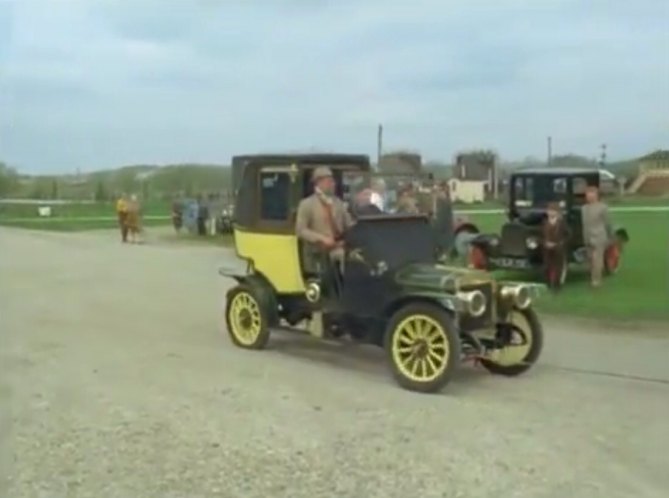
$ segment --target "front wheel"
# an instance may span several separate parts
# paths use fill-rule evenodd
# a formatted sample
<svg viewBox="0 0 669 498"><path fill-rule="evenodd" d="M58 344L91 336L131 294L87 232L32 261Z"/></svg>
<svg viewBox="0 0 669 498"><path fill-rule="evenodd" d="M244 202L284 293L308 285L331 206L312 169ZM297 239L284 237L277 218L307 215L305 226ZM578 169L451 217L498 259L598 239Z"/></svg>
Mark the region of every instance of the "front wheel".
<svg viewBox="0 0 669 498"><path fill-rule="evenodd" d="M494 350L486 357L481 359L481 363L490 373L508 376L515 376L523 373L530 369L540 356L543 346L543 329L540 321L536 313L532 308L522 310L514 308L509 314L505 323L499 325L498 338L505 343L502 347Z"/></svg>
<svg viewBox="0 0 669 498"><path fill-rule="evenodd" d="M235 345L242 348L259 350L265 348L270 336L267 313L258 299L253 289L249 285L241 284L234 288L228 293L225 314L227 329L230 338Z"/></svg>
<svg viewBox="0 0 669 498"><path fill-rule="evenodd" d="M460 357L460 340L455 326L450 314L436 304L424 303L414 303L402 307L394 313L387 325L385 333L385 348L393 375L399 385L406 389L419 392L430 393L438 391L449 382L458 364Z"/></svg>

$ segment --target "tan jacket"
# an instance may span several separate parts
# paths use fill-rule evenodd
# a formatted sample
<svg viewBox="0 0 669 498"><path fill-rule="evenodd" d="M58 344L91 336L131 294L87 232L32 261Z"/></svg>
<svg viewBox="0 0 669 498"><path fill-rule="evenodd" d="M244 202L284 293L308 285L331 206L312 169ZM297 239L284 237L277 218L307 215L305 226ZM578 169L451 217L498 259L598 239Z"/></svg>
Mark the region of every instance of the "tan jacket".
<svg viewBox="0 0 669 498"><path fill-rule="evenodd" d="M582 208L583 239L586 246L602 246L607 244L611 233L611 225L607 205L599 201L589 204L585 204Z"/></svg>
<svg viewBox="0 0 669 498"><path fill-rule="evenodd" d="M341 237L354 223L343 202L339 199L335 197L328 198L319 193L315 193L300 202L297 209L296 226L296 233L299 238L310 243L318 243L327 237L334 239ZM333 233L324 202L330 202L334 227L337 233Z"/></svg>
<svg viewBox="0 0 669 498"><path fill-rule="evenodd" d="M397 205L397 213L410 214L418 214L419 212L416 199L412 196L408 195L399 198Z"/></svg>

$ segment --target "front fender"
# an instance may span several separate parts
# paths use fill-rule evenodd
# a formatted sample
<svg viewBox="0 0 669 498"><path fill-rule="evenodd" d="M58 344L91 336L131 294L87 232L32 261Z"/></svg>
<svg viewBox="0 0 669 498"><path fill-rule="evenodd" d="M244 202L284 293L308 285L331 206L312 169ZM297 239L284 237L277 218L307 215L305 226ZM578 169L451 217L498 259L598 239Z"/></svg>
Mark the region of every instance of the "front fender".
<svg viewBox="0 0 669 498"><path fill-rule="evenodd" d="M277 325L279 320L278 311L278 303L275 289L267 279L261 274L256 272L244 274L223 269L218 271L222 275L235 280L241 285L246 285L251 289L266 313L271 326ZM226 296L235 288L233 287L227 291Z"/></svg>
<svg viewBox="0 0 669 498"><path fill-rule="evenodd" d="M495 247L499 245L499 236L492 234L479 234L471 240L471 244L486 249L491 247Z"/></svg>
<svg viewBox="0 0 669 498"><path fill-rule="evenodd" d="M439 306L455 314L458 309L458 299L454 295L442 292L430 291L417 291L399 297L393 300L384 307L384 316L389 318L398 310L404 306L414 302L425 302Z"/></svg>

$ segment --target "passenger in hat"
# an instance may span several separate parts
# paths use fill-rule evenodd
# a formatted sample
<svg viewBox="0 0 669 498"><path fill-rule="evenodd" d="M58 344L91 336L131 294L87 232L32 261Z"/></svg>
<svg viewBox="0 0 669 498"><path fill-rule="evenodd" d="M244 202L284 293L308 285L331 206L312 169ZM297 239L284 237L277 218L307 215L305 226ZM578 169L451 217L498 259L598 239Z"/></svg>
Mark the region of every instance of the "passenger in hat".
<svg viewBox="0 0 669 498"><path fill-rule="evenodd" d="M315 168L312 174L312 179L314 186L314 193L301 201L298 206L296 221L296 233L298 238L308 243L316 250L328 253L333 261L344 262L343 235L353 224L353 219L342 201L335 195L336 185L331 168L324 166L320 166Z"/></svg>
<svg viewBox="0 0 669 498"><path fill-rule="evenodd" d="M356 195L353 213L356 217L369 215L384 214L371 200L373 191L369 188L365 188Z"/></svg>

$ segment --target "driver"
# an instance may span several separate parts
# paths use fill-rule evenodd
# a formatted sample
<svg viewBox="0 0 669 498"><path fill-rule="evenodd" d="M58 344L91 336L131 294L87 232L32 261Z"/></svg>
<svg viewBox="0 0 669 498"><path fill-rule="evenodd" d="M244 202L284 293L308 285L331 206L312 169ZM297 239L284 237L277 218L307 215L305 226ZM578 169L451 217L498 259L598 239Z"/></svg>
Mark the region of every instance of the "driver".
<svg viewBox="0 0 669 498"><path fill-rule="evenodd" d="M296 221L296 235L302 240L309 243L330 255L331 259L341 265L344 259L343 234L354 224L353 220L344 204L335 194L336 185L331 169L325 166L320 166L315 168L312 174L312 180L314 184L314 193L308 197L302 199L298 206Z"/></svg>

